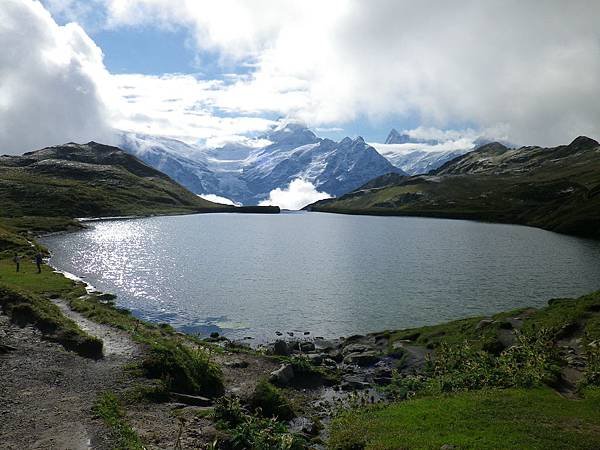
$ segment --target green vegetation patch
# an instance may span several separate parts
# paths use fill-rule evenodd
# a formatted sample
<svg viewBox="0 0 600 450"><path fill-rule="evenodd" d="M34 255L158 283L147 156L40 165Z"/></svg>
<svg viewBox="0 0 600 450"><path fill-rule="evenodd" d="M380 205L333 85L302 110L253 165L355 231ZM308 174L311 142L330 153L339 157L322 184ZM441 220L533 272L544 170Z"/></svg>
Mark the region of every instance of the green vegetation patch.
<svg viewBox="0 0 600 450"><path fill-rule="evenodd" d="M295 415L292 405L280 389L274 386L266 380L259 381L249 401L250 407L256 412L265 417L274 417L283 420L291 420Z"/></svg>
<svg viewBox="0 0 600 450"><path fill-rule="evenodd" d="M94 409L95 413L108 425L116 437L117 443L116 450L143 450L146 448L137 434L127 422L121 405L118 399L113 393L107 392L100 396L96 402Z"/></svg>
<svg viewBox="0 0 600 450"><path fill-rule="evenodd" d="M583 399L575 401L566 399L546 388L533 389L484 390L410 400L384 407L374 407L341 413L332 424L329 448L333 450L368 449L438 449L445 445L452 445L456 448L467 449L527 448L532 449L600 449L600 390L587 390Z"/></svg>

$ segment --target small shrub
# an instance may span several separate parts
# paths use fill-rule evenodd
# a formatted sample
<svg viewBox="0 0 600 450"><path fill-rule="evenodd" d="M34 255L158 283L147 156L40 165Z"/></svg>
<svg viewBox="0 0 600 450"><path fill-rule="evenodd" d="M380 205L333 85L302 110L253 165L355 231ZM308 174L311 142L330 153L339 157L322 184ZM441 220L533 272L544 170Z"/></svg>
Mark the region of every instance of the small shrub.
<svg viewBox="0 0 600 450"><path fill-rule="evenodd" d="M142 363L145 374L150 378L157 378L163 380L170 389L180 393L216 396L222 393L224 389L221 372L217 365L212 362L207 352L202 349L193 349L187 346L165 338L149 341L150 349L146 358Z"/></svg>
<svg viewBox="0 0 600 450"><path fill-rule="evenodd" d="M292 407L287 399L279 389L265 380L261 380L257 385L251 397L249 402L252 409L266 417L273 417L285 420L291 420L295 415Z"/></svg>
<svg viewBox="0 0 600 450"><path fill-rule="evenodd" d="M235 427L244 421L246 413L237 396L227 395L218 399L215 403L213 414L215 421L221 422L230 427Z"/></svg>
<svg viewBox="0 0 600 450"><path fill-rule="evenodd" d="M282 423L274 419L246 416L243 422L231 430L232 442L234 449L275 450L299 450L307 448L303 439L287 431L287 427Z"/></svg>

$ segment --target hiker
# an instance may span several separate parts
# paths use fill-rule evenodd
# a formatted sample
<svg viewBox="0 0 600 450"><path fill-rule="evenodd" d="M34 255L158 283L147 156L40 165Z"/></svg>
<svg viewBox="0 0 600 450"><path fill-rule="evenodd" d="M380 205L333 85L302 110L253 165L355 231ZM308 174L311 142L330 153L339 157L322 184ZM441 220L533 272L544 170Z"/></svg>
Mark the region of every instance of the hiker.
<svg viewBox="0 0 600 450"><path fill-rule="evenodd" d="M38 272L36 273L40 274L41 272L41 266L43 262L43 257L40 251L35 256L35 261L37 268Z"/></svg>
<svg viewBox="0 0 600 450"><path fill-rule="evenodd" d="M21 257L17 254L15 252L15 256L13 258L13 262L15 263L16 267L16 272L19 272L20 270L20 265Z"/></svg>

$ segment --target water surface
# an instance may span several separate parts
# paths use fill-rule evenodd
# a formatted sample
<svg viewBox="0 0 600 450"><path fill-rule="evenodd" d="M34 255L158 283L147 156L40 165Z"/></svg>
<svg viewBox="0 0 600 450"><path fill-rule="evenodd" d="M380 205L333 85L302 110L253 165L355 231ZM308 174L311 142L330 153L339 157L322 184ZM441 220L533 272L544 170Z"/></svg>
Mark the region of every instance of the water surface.
<svg viewBox="0 0 600 450"><path fill-rule="evenodd" d="M600 288L600 242L566 236L528 227L426 218L353 216L318 213L291 213L282 215L211 214L94 222L90 229L81 232L47 237L42 240L53 252L52 265L82 277L99 289L117 294L119 304L132 310L141 318L169 323L181 329L204 334L217 331L234 338L250 336L258 341L273 339L276 331L310 332L314 335L330 337L431 324L472 315L483 315L523 306L543 306L549 298L577 296Z"/></svg>

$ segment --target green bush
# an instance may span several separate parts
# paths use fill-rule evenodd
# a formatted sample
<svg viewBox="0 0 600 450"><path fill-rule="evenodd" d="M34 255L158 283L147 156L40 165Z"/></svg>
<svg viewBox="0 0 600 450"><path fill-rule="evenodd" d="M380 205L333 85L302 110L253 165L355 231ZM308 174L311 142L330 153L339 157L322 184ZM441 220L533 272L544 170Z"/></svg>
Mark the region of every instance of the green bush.
<svg viewBox="0 0 600 450"><path fill-rule="evenodd" d="M193 349L186 345L167 338L149 341L150 347L148 354L141 364L146 376L163 380L169 389L180 393L205 395L213 397L222 394L224 390L221 371L217 365L211 361L208 352L203 349Z"/></svg>
<svg viewBox="0 0 600 450"><path fill-rule="evenodd" d="M266 380L262 379L257 385L249 401L251 408L265 417L273 417L285 420L289 420L296 416L291 405L280 389L274 386Z"/></svg>

